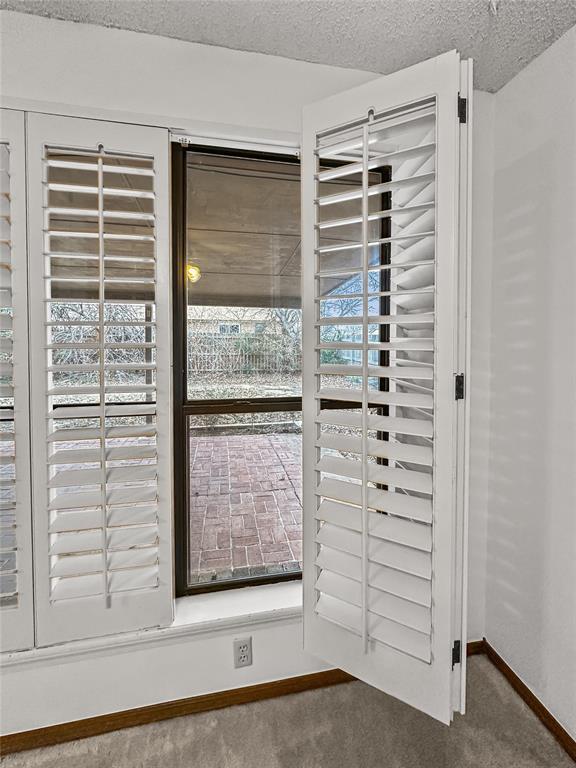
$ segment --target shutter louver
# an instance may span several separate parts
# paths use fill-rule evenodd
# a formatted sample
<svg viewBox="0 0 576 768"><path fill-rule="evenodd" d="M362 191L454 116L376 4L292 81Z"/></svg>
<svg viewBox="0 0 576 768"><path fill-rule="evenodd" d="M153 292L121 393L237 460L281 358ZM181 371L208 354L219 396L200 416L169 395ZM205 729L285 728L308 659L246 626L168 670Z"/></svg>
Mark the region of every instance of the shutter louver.
<svg viewBox="0 0 576 768"><path fill-rule="evenodd" d="M350 104L360 105L365 92L363 119L342 120L347 93L311 107L304 159L304 243L306 247L307 320L305 404L305 508L315 510L305 525L305 636L307 649L448 722L452 712L449 655L452 632L452 607L454 496L453 473L457 462L452 438L457 412L448 400L454 371L454 343L457 314L454 285L458 165L446 157L457 158L458 140L455 90L450 114L443 100L449 87L416 89L409 75L406 94L398 90L396 103L369 109L379 96L376 83L350 92ZM448 83L458 83L460 66L453 54L443 59ZM380 80L383 95L394 93L394 77L403 82L403 72ZM430 678L439 681L438 689L421 694L417 688Z"/></svg>
<svg viewBox="0 0 576 768"><path fill-rule="evenodd" d="M1 645L3 651L30 648L33 644L32 583L28 409L26 267L24 176L24 123L22 113L0 110L0 550L0 575Z"/></svg>
<svg viewBox="0 0 576 768"><path fill-rule="evenodd" d="M0 354L2 359L0 365L0 420L0 457L2 471L0 475L0 492L2 520L1 537L1 602L2 608L18 606L18 564L16 522L15 467L16 455L14 413L14 395L12 350L13 346L13 309L11 287L12 258L10 197L10 145L3 142L0 146L0 322L2 332Z"/></svg>
<svg viewBox="0 0 576 768"><path fill-rule="evenodd" d="M404 122L398 114L391 122L385 118L355 129L356 146L337 151L338 135L319 140L317 151L319 170L326 155L340 167L317 172L317 357L317 399L321 405L316 421L318 433L317 492L319 499L317 610L323 618L343 624L369 642L375 640L427 662L431 661L431 605L417 605L411 592L393 595L386 586L390 568L423 582L417 593L431 595L432 485L434 395L435 203L435 103L432 99L408 113ZM330 501L340 504L341 516L359 521L357 532L322 516L323 505ZM369 586L363 603L363 544L376 587ZM335 551L348 555L348 574L333 571ZM346 410L333 408L341 400L347 404ZM341 192L333 192L335 186L353 187ZM367 530L364 544L362 536L363 519Z"/></svg>
<svg viewBox="0 0 576 768"><path fill-rule="evenodd" d="M35 511L48 522L40 541L46 541L45 561L48 569L44 607L48 615L69 617L68 622L38 621L42 643L166 624L171 614L170 586L171 578L170 546L166 538L170 520L169 393L168 255L164 212L167 189L165 149L157 149L164 132L137 128L117 128L102 124L102 134L115 134L110 141L85 142L82 130L74 143L60 137L57 126L41 138L42 151L33 184L42 179L41 209L30 223L33 228L43 221L43 318L37 320L37 338L43 342L38 355L45 368L38 372L37 403L43 406L45 437L42 455L46 484L36 490ZM133 139L143 132L152 137L143 149L139 152ZM79 619L90 610L92 618L88 626Z"/></svg>

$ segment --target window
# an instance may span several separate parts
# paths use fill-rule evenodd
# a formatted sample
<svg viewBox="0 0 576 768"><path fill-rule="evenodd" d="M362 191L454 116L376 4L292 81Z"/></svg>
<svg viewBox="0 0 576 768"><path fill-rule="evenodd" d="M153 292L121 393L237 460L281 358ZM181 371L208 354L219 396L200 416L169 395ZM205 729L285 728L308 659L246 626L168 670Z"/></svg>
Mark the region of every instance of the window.
<svg viewBox="0 0 576 768"><path fill-rule="evenodd" d="M198 148L174 151L175 177L181 180L175 204L181 215L175 240L184 250L174 259L177 286L175 354L183 363L175 369L186 373L183 380L177 372L176 390L180 393L176 415L177 455L186 456L185 471L176 466L178 508L178 590L180 594L300 576L302 557L301 404L302 380L302 321L300 289L300 166L293 158L243 154ZM356 276L327 280L325 311L347 314L350 302L340 300L358 289ZM345 344L340 332L341 343L324 345L322 362L353 364L361 353ZM328 179L321 187L334 192L359 186L358 178ZM386 178L387 169L375 169L370 176L375 183ZM343 164L341 160L325 160L323 169ZM326 242L339 243L341 235L326 234ZM337 393L325 407L335 408L341 399ZM337 380L345 387L350 377L340 376ZM350 300L358 311L358 299ZM193 269L193 279L184 279Z"/></svg>
<svg viewBox="0 0 576 768"><path fill-rule="evenodd" d="M301 576L302 545L301 430L300 166L295 157L236 152L211 148L174 148L174 176L178 184L174 198L175 222L175 344L177 409L175 414L176 454L186 458L176 464L177 530L177 584L179 594L294 578Z"/></svg>
<svg viewBox="0 0 576 768"><path fill-rule="evenodd" d="M301 415L300 411L282 412L267 412L201 415L188 416L190 492L190 548L189 585L225 584L232 580L239 582L273 577L299 574L301 570ZM211 493L216 480L218 493Z"/></svg>
<svg viewBox="0 0 576 768"><path fill-rule="evenodd" d="M229 336L236 335L240 334L240 324L220 324L219 331L220 335ZM195 336L193 327L191 331L193 337Z"/></svg>
<svg viewBox="0 0 576 768"><path fill-rule="evenodd" d="M173 152L174 260L168 251L168 136L162 129L30 113L24 154L24 119L13 116L0 144L0 216L3 276L0 332L3 378L2 632L14 649L168 626L173 616L172 497L175 488L178 594L299 577L304 572L304 649L445 722L464 707L465 663L454 663L453 649L465 636L467 410L455 393L455 376L467 368L467 212L468 126L460 123L457 96L470 94L470 68L453 52L305 108L301 168L295 157L179 146ZM32 505L34 560L25 516ZM31 392L29 414L18 393ZM168 293L173 271L173 313Z"/></svg>

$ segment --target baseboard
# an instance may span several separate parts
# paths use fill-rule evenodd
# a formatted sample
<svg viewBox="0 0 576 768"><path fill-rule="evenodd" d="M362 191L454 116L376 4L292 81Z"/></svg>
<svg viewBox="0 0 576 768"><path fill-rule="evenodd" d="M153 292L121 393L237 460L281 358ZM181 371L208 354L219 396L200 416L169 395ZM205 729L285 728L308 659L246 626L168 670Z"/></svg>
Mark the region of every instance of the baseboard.
<svg viewBox="0 0 576 768"><path fill-rule="evenodd" d="M271 698L351 681L354 677L340 670L336 669L259 684L128 710L8 735L0 737L0 755L44 747L122 729L151 723L163 720Z"/></svg>
<svg viewBox="0 0 576 768"><path fill-rule="evenodd" d="M123 711L18 733L0 737L0 755L53 745L69 741L172 718L289 694L349 681L355 678L340 670L332 670L325 672L317 673L205 695ZM484 652L484 640L479 640L467 644L467 656Z"/></svg>
<svg viewBox="0 0 576 768"><path fill-rule="evenodd" d="M354 677L340 670L336 669L214 693L148 706L8 735L0 737L0 755L53 745L122 729L173 718L271 698L351 681ZM482 639L467 643L467 657L483 653L505 677L517 693L533 711L571 757L576 761L576 742L486 640Z"/></svg>
<svg viewBox="0 0 576 768"><path fill-rule="evenodd" d="M467 643L467 656L471 656L486 653L485 645L486 641L483 639L481 640L471 641Z"/></svg>
<svg viewBox="0 0 576 768"><path fill-rule="evenodd" d="M491 662L504 676L516 692L536 715L573 760L576 761L576 741L549 711L491 645L485 639L481 641L483 645L483 651Z"/></svg>

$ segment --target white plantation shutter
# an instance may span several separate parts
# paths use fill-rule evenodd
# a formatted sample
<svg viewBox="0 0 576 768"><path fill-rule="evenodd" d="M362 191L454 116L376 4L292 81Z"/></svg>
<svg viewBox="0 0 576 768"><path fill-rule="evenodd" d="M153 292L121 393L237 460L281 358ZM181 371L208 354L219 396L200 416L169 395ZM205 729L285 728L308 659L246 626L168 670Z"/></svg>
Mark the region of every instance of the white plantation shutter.
<svg viewBox="0 0 576 768"><path fill-rule="evenodd" d="M463 407L454 400L454 376L465 367L465 295L459 294L466 254L459 258L460 175L465 159L460 143L465 131L458 119L458 94L467 88L466 67L453 52L315 104L305 110L303 155L304 341L305 647L311 652L447 723L456 709L463 711L463 664L452 670L452 644L463 639L464 506L455 480L464 472Z"/></svg>
<svg viewBox="0 0 576 768"><path fill-rule="evenodd" d="M35 552L37 632L40 645L167 624L172 620L170 381L170 347L167 131L157 129L32 114L28 130L30 275L32 378Z"/></svg>
<svg viewBox="0 0 576 768"><path fill-rule="evenodd" d="M32 559L28 410L28 355L26 277L26 247L24 113L0 109L0 581L0 644L3 651L26 649L34 645L32 587Z"/></svg>

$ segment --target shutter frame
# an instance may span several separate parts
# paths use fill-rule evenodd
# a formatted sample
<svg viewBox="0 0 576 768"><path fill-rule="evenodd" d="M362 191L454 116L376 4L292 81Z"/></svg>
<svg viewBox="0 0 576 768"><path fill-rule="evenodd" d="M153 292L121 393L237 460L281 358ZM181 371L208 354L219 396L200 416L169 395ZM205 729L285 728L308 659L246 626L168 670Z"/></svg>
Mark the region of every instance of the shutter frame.
<svg viewBox="0 0 576 768"><path fill-rule="evenodd" d="M34 471L33 485L37 642L41 646L74 640L168 625L173 621L172 516L171 324L169 235L169 134L162 129L31 113L28 118L28 180L30 263L32 422L35 426L35 439L32 446ZM141 568L138 572L140 589L134 588L130 578L135 572L122 571L122 592L114 592L118 578L116 553L108 516L105 539L101 537L102 562L106 562L106 578L94 587L95 577L87 575L71 595L85 595L64 599L69 582L55 582L54 554L50 554L55 537L67 535L50 533L47 488L54 469L49 469L48 390L47 347L45 302L48 297L44 269L40 267L46 247L45 218L46 146L94 155L101 145L104 158L110 154L153 159L155 201L154 206L156 243L155 290L156 395L157 519L157 569L151 582ZM107 507L107 515L140 510L139 525L144 525L146 494L141 493L142 506ZM123 486L109 491L111 478L107 475L106 504L128 500ZM130 414L130 406L106 405L106 417ZM68 501L61 496L51 502L52 509L65 508ZM56 593L51 591L51 583L63 584L62 599L55 599ZM113 197L126 199L145 196L130 191ZM100 392L112 392L127 389L109 383ZM110 346L103 340L99 345L100 362ZM123 543L121 551L127 552L140 541L135 537L132 544ZM102 164L102 188L111 182L104 180L105 159ZM56 561L61 569L67 570L68 561ZM142 550L133 550L139 566ZM92 593L103 588L110 596ZM82 566L89 571L90 561L84 560ZM125 284L139 282L131 278L125 278ZM92 386L85 389L95 397ZM148 294L138 300L142 306ZM124 534L130 535L130 528L123 528ZM87 493L85 503L92 501Z"/></svg>
<svg viewBox="0 0 576 768"><path fill-rule="evenodd" d="M15 461L15 499L17 578L18 602L16 607L2 608L0 619L0 645L3 652L28 649L34 645L32 557L31 499L30 488L30 459L28 351L28 335L26 241L25 117L23 111L0 109L0 142L7 142L10 148L9 203L11 251L11 281L13 314L12 331L12 352L14 399Z"/></svg>
<svg viewBox="0 0 576 768"><path fill-rule="evenodd" d="M454 632L463 631L462 600L458 585L462 580L465 532L460 521L466 510L456 506L455 474L461 467L455 449L461 416L456 410L453 394L453 375L458 369L457 345L461 332L457 327L466 316L466 296L459 295L458 276L464 254L458 252L459 220L460 141L455 97L460 89L461 64L459 55L454 51L305 108L303 124L303 250L304 406L304 627L305 649L448 724L455 709L463 709L463 699L454 693L451 658ZM436 264L436 328L435 363L438 374L434 395L435 414L434 503L434 538L433 627L430 665L425 664L382 644L363 653L362 638L336 623L327 623L317 612L316 581L322 570L316 562L318 542L316 463L320 441L316 424L320 397L316 383L317 370L316 346L319 323L315 307L315 281L314 200L317 195L314 181L316 136L321 133L335 131L360 126L370 111L381 113L428 99L434 95L437 107L437 213L436 254L442 253ZM347 552L339 553L340 567L355 573ZM339 140L349 153L355 139ZM438 454L451 459L438 461ZM402 588L411 589L408 581ZM379 322L371 316L368 322ZM381 318L382 323L393 318Z"/></svg>

